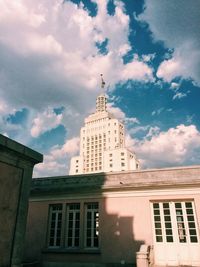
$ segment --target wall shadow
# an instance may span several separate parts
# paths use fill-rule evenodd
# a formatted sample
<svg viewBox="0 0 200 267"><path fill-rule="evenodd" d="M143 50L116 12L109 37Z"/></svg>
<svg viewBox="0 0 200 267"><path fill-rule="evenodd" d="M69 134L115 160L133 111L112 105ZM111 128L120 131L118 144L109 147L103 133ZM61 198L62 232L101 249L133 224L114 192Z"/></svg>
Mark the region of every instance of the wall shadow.
<svg viewBox="0 0 200 267"><path fill-rule="evenodd" d="M126 184L120 185L119 180L120 175L125 176L125 173L115 175L102 173L97 174L66 176L41 178L33 179L29 207L28 223L27 228L25 258L25 262L53 262L57 265L44 265L47 266L60 266L64 267L73 266L107 266L111 267L126 266L134 266L136 262L136 253L144 242L143 240L136 240L135 235L134 207L134 198L128 197L124 193L126 190ZM61 203L65 206L69 203L76 203L99 202L99 243L100 245L98 250L84 250L84 247L71 251L66 248L64 237L63 238L62 246L58 249L48 249L47 239L48 227L48 217L49 205L56 203ZM63 226L62 235L66 236L66 223L63 219ZM124 194L117 196L115 195L116 192ZM84 238L84 233L81 233L81 238ZM81 216L84 217L83 213Z"/></svg>

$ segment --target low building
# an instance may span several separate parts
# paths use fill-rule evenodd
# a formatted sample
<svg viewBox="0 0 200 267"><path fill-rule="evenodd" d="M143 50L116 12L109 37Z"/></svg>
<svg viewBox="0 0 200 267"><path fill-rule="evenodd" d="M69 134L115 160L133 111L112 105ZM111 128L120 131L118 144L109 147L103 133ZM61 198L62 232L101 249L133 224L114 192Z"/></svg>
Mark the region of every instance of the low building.
<svg viewBox="0 0 200 267"><path fill-rule="evenodd" d="M177 266L181 265L200 266L200 166L145 170L104 174L105 173L70 176L38 178L33 180L29 205L28 224L26 238L26 260L41 262L43 267L78 267L133 266L136 262L136 255L142 245L148 245L147 263L164 266Z"/></svg>

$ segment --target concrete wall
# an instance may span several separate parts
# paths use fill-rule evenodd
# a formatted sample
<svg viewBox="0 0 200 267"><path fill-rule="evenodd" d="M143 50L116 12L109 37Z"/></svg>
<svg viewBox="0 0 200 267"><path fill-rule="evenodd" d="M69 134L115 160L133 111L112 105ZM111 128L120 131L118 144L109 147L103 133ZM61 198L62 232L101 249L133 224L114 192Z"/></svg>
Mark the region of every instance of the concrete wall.
<svg viewBox="0 0 200 267"><path fill-rule="evenodd" d="M22 261L24 240L29 194L33 168L34 164L42 161L42 155L4 136L0 135L0 234L0 266L21 266Z"/></svg>
<svg viewBox="0 0 200 267"><path fill-rule="evenodd" d="M63 177L54 179L49 179L38 181L34 192L34 185L30 201L26 242L26 258L38 259L44 262L46 266L133 266L136 262L136 253L142 244L153 245L153 231L150 205L151 201L174 200L194 200L197 216L198 226L200 223L200 170L198 175L197 170L190 170L191 176L188 175L189 171L181 172L180 168L176 177L176 171L173 171L173 178L171 181L171 186L165 184L165 180L163 177L163 185L158 187L153 188L152 186L148 187L143 182L139 183L133 180L131 182L137 184L137 188L130 187L130 183L127 182L127 185L121 186L117 182L113 183L112 175L105 179L105 184L113 184L109 188L95 191L94 187L87 191L77 189L74 193L70 187L67 194L65 191L59 191L54 184L61 183L64 188L64 179L68 179ZM47 246L46 240L48 225L48 210L49 204L58 203L66 204L72 202L84 203L98 201L100 206L100 250L88 252L83 249L79 251L68 251L64 246L60 249L52 251ZM71 182L78 183L76 186L80 186L84 180L80 177L75 178L71 177ZM183 184L177 184L177 179L180 179L180 175L183 175ZM146 175L149 185L151 173L146 171ZM54 190L50 191L50 184L54 185ZM126 174L121 174L122 178L126 180ZM85 183L89 181L89 177L85 177ZM97 176L92 178L97 180L101 178ZM162 174L160 169L157 174ZM45 187L45 182L49 185ZM39 188L40 181L42 185ZM166 176L170 179L170 175Z"/></svg>

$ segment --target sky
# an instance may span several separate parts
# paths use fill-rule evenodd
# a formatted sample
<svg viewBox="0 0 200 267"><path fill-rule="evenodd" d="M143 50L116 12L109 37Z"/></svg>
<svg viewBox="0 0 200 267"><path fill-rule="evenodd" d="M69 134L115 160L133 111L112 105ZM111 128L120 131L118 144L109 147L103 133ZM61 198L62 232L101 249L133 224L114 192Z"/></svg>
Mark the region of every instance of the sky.
<svg viewBox="0 0 200 267"><path fill-rule="evenodd" d="M84 118L95 111L95 99L102 91L100 84L100 74L103 73L108 97L108 108L118 118L124 122L126 129L126 147L135 152L140 161L143 168L157 168L192 165L200 164L200 23L200 0L181 0L177 1L169 0L126 0L122 1L106 0L71 0L66 1L54 0L0 0L0 133L25 145L43 154L45 161L34 168L34 177L38 177L68 174L71 157L79 154L79 139L80 129L84 124Z"/></svg>

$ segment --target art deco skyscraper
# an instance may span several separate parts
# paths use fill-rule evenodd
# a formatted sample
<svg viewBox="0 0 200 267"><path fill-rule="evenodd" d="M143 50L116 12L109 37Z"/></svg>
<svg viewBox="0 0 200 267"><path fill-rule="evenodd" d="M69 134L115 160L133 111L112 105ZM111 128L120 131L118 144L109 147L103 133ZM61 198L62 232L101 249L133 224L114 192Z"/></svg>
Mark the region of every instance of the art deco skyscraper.
<svg viewBox="0 0 200 267"><path fill-rule="evenodd" d="M135 154L128 150L125 146L125 134L124 125L110 113L107 110L107 99L105 94L100 94L96 100L96 112L88 116L85 120L85 126L81 128L80 135L80 155L72 158L71 162L69 175L89 173L107 172L122 171L135 170L139 169L139 162L136 158ZM102 83L101 87L104 87L105 83L102 78Z"/></svg>

